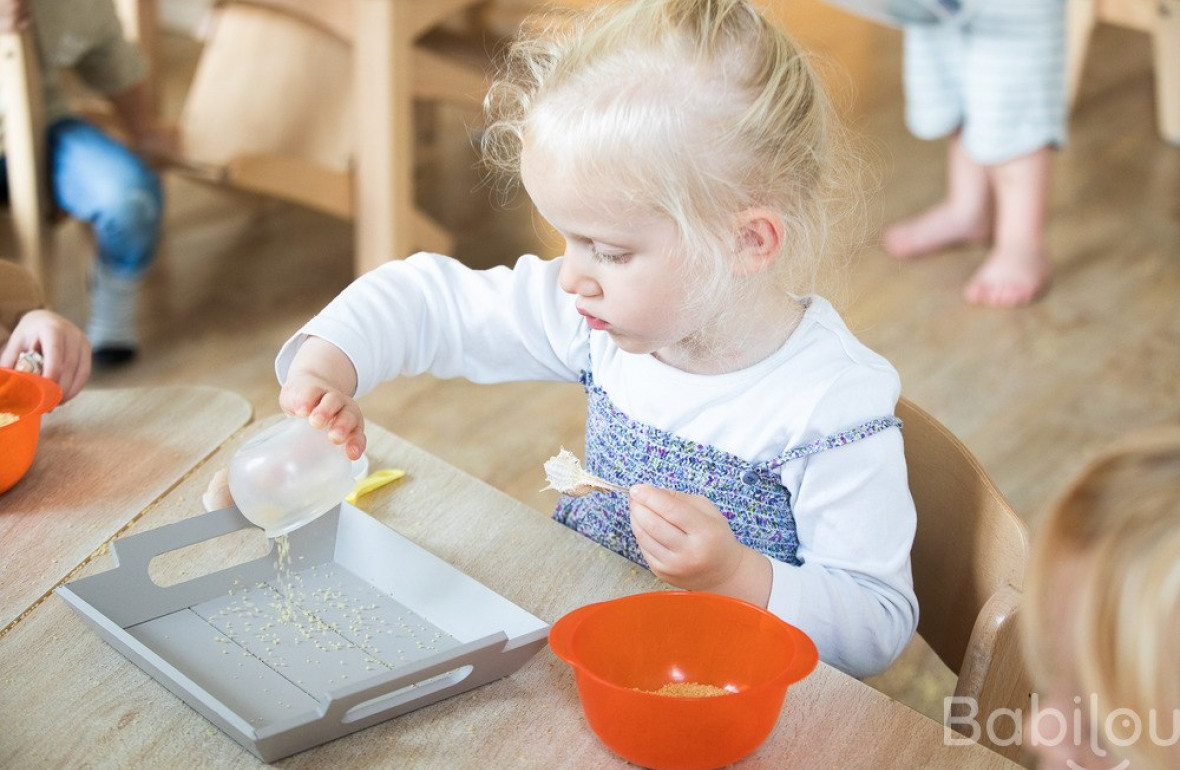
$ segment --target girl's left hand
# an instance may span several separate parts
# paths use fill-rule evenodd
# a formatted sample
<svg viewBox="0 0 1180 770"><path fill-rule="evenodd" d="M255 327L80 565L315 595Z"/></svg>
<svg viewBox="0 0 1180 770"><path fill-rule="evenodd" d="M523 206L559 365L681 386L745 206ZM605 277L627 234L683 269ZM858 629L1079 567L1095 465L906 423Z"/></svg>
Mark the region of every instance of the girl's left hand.
<svg viewBox="0 0 1180 770"><path fill-rule="evenodd" d="M631 525L642 553L656 577L681 588L726 594L765 606L769 595L771 576L770 564L765 558L736 539L726 519L708 498L642 484L630 489Z"/></svg>

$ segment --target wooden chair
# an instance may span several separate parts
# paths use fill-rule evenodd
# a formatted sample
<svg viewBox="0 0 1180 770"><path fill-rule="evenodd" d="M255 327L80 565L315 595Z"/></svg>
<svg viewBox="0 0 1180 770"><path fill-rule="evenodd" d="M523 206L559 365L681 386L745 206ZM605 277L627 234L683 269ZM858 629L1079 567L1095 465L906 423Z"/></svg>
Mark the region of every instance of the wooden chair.
<svg viewBox="0 0 1180 770"><path fill-rule="evenodd" d="M227 0L217 4L211 30L180 119L184 163L194 172L231 186L299 203L357 223L356 269L358 273L419 247L448 253L454 239L413 201L413 131L411 117L414 99L432 102L447 100L477 107L486 87L484 71L420 44L422 34L450 13L474 0L435 0L431 3L379 0ZM393 230L383 238L369 237L384 226ZM395 19L379 15L390 10L406 14ZM374 26L380 27L376 40L367 37Z"/></svg>
<svg viewBox="0 0 1180 770"><path fill-rule="evenodd" d="M290 201L357 223L356 269L359 273L389 259L405 256L415 247L448 252L452 236L417 207L413 199L413 131L411 117L414 99L456 101L476 106L486 86L483 70L417 44L423 33L444 16L476 0L219 0L213 9L202 54L178 121L183 156L160 160L195 179ZM37 214L35 201L45 201L45 175L32 169L44 169L43 119L37 106L40 91L28 36L10 35L2 42L3 90L10 100L9 111L28 117L29 171L11 184L15 226L23 261L40 276L47 254L44 206ZM120 0L125 17L137 26L133 36L151 47L155 34L154 0ZM18 154L10 138L10 160Z"/></svg>
<svg viewBox="0 0 1180 770"><path fill-rule="evenodd" d="M1164 140L1175 145L1180 145L1180 0L1067 0L1067 91L1070 106L1075 103L1080 86L1089 40L1095 26L1099 23L1113 24L1145 32L1150 36L1153 50L1158 131Z"/></svg>
<svg viewBox="0 0 1180 770"><path fill-rule="evenodd" d="M999 708L1027 710L1031 689L1024 667L1016 624L1028 551L1028 531L970 451L933 417L903 397L896 413L902 420L909 482L917 510L917 530L912 555L913 578L920 609L919 635L958 677L955 696L976 699L979 725ZM987 730L982 731L980 742L1014 760L1020 755L1021 746L996 746L987 740ZM970 712L964 705L950 714L966 720Z"/></svg>
<svg viewBox="0 0 1180 770"><path fill-rule="evenodd" d="M27 30L20 33L0 34L0 92L5 98L4 111L5 148L14 236L20 261L33 274L48 297L51 286L45 275L47 262L52 252L51 241L55 211L49 198L47 182L45 120L42 91L33 31ZM149 89L154 101L157 91L153 77L156 46L154 0L116 0L116 7L126 35L144 45L149 63ZM109 108L88 103L80 108L89 117L102 121L109 115Z"/></svg>

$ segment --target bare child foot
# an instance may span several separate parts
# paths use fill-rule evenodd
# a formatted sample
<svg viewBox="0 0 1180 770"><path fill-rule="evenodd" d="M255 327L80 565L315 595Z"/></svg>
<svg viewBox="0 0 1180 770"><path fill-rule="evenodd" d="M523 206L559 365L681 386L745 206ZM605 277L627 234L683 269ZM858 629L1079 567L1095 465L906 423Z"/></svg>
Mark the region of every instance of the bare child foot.
<svg viewBox="0 0 1180 770"><path fill-rule="evenodd" d="M1001 251L997 249L992 251L964 288L964 298L969 303L994 307L1017 307L1029 304L1038 298L1048 286L1051 273L1051 264L1040 250L1014 251Z"/></svg>
<svg viewBox="0 0 1180 770"><path fill-rule="evenodd" d="M986 216L962 212L948 202L944 201L917 215L894 224L885 231L882 241L883 248L895 258L905 260L927 255L949 247L983 242L990 236L990 227Z"/></svg>

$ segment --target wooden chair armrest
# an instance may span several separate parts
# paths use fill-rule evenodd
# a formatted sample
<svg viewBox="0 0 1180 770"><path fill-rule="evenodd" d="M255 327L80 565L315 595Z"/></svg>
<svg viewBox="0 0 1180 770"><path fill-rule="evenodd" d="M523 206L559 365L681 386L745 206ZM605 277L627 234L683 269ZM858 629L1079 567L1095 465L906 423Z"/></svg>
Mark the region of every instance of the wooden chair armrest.
<svg viewBox="0 0 1180 770"><path fill-rule="evenodd" d="M992 714L1004 709L1023 714L1027 712L1031 695L1031 682L1024 661L1018 622L1022 594L1010 585L1005 585L991 597L980 612L972 632L967 655L960 670L954 704L948 715L954 725L954 718L966 719L973 704L976 709L974 719L983 726ZM1021 745L992 745L985 729L979 742L1015 761L1022 760ZM1020 726L1008 725L1019 730Z"/></svg>

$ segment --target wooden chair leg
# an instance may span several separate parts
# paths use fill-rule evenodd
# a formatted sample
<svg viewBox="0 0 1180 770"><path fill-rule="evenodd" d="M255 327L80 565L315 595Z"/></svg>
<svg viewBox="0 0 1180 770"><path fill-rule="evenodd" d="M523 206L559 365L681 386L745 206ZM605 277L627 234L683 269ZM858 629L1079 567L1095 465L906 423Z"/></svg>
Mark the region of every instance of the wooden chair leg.
<svg viewBox="0 0 1180 770"><path fill-rule="evenodd" d="M1153 34L1153 40L1157 119L1159 131L1164 140L1174 145L1180 145L1180 0L1157 0L1157 16Z"/></svg>
<svg viewBox="0 0 1180 770"><path fill-rule="evenodd" d="M415 248L426 251L443 254L452 254L455 241L454 236L445 228L420 208L416 206L410 212L413 229Z"/></svg>
<svg viewBox="0 0 1180 770"><path fill-rule="evenodd" d="M40 283L48 301L50 289L45 263L50 251L49 202L47 179L44 107L32 33L27 28L24 32L0 34L0 79L6 99L5 122L5 136L11 209L17 246L22 262Z"/></svg>
<svg viewBox="0 0 1180 770"><path fill-rule="evenodd" d="M153 116L159 116L160 43L159 39L158 0L115 0L116 9L126 38L138 45L147 63L146 83L148 98L148 108Z"/></svg>
<svg viewBox="0 0 1180 770"><path fill-rule="evenodd" d="M1096 13L1095 0L1068 0L1066 8L1067 52L1067 104L1072 109L1080 89L1081 78L1084 68L1088 44L1096 23Z"/></svg>

